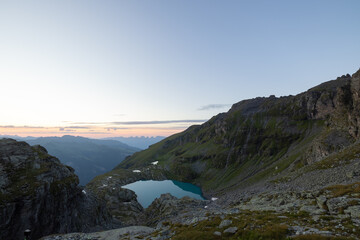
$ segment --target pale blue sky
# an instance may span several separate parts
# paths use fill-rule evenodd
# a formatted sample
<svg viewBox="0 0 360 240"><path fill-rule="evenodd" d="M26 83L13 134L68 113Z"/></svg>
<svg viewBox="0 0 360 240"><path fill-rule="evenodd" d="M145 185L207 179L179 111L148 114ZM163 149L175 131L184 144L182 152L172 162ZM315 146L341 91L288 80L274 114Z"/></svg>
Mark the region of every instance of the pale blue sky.
<svg viewBox="0 0 360 240"><path fill-rule="evenodd" d="M76 123L101 123L102 128L109 127L130 128L131 122L141 121L143 128L165 128L182 129L195 123L177 120L203 120L229 109L230 105L241 100L260 96L296 94L322 82L333 79L343 74L355 72L360 66L360 0L278 1L252 0L246 1L176 0L150 1L99 1L80 0L44 1L0 1L0 79L1 87L0 126L34 126L61 127L72 126ZM125 130L118 129L111 134L126 135ZM154 125L146 124L146 121L162 121ZM172 124L164 125L163 121L170 120Z"/></svg>

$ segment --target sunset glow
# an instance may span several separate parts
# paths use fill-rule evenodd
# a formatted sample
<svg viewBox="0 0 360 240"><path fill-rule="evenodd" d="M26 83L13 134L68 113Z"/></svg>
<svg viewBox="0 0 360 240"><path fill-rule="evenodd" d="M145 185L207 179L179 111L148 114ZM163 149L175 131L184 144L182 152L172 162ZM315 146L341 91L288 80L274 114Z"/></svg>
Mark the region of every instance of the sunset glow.
<svg viewBox="0 0 360 240"><path fill-rule="evenodd" d="M68 135L80 136L94 138L101 138L122 136L126 137L137 136L145 136L149 137L154 136L169 136L176 133L180 132L186 129L188 127L173 127L169 126L157 127L128 127L100 126L81 126L73 127L75 126L65 127L47 127L25 126L0 126L0 135L16 135L22 137L32 136L35 137L59 136Z"/></svg>
<svg viewBox="0 0 360 240"><path fill-rule="evenodd" d="M301 92L324 81L335 78L341 74L355 72L358 68L360 35L352 23L358 23L358 1L274 1L119 1L45 1L20 1L0 1L0 135L11 134L22 136L58 136L69 134L93 137L118 136L168 136L183 130L194 124L201 124L217 114L228 111L233 104L245 99L273 95L284 96ZM351 37L345 39L342 33L351 33ZM338 17L339 12L347 15Z"/></svg>

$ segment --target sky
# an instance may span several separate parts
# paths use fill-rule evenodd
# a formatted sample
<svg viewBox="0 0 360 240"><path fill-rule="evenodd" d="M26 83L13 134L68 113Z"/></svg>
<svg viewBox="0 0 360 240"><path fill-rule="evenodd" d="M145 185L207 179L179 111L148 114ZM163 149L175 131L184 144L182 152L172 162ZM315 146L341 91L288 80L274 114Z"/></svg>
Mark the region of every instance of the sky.
<svg viewBox="0 0 360 240"><path fill-rule="evenodd" d="M0 0L0 134L27 136L61 136L66 134L97 138L120 136L167 136L182 131L191 125L202 123L219 113L228 111L232 104L245 99L273 95L279 96L294 95L323 82L348 73L352 74L360 68L360 0L303 0L299 1L277 0L194 0L115 0L90 0L32 1L26 0L8 1Z"/></svg>

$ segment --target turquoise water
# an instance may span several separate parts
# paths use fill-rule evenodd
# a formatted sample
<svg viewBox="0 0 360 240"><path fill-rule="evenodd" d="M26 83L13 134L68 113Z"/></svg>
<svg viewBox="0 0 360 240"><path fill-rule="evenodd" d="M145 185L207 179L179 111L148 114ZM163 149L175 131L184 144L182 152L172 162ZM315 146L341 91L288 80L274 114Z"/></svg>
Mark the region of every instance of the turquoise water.
<svg viewBox="0 0 360 240"><path fill-rule="evenodd" d="M137 199L140 204L146 209L156 198L160 197L161 194L168 193L178 198L182 197L187 196L197 199L204 199L202 195L201 189L193 184L170 180L158 181L149 180L145 181L138 181L121 187L133 190L137 195Z"/></svg>

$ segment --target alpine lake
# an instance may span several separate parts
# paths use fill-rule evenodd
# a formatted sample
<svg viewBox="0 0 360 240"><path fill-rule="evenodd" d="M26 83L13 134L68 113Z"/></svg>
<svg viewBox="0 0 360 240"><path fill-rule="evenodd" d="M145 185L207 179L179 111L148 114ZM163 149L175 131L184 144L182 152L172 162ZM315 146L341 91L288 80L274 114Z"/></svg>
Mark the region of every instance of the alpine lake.
<svg viewBox="0 0 360 240"><path fill-rule="evenodd" d="M167 180L159 181L148 180L144 181L139 181L129 184L122 186L124 188L130 189L136 193L137 197L137 201L146 209L155 199L160 197L161 194L169 193L174 196L178 198L183 198L181 197L188 196L197 199L206 199L202 195L201 188L189 183L186 183L173 180Z"/></svg>

